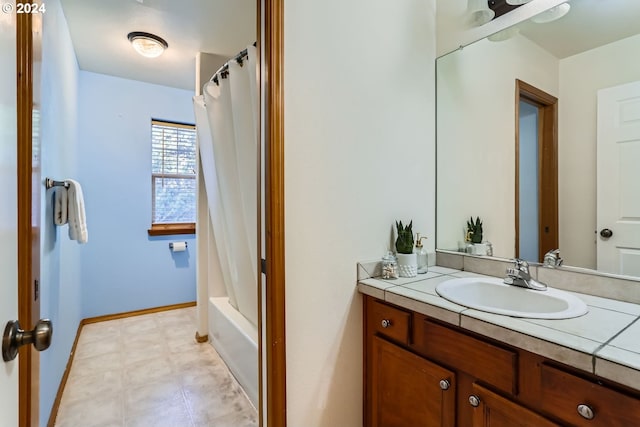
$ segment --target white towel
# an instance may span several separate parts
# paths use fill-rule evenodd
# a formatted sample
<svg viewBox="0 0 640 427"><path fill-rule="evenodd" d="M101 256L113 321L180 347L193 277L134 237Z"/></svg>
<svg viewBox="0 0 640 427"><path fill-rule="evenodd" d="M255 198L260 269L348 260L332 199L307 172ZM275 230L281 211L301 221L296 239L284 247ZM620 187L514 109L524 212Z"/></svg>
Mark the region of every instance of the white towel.
<svg viewBox="0 0 640 427"><path fill-rule="evenodd" d="M59 226L66 224L68 220L68 193L67 188L61 186L55 188L54 199L54 223Z"/></svg>
<svg viewBox="0 0 640 427"><path fill-rule="evenodd" d="M77 240L79 244L86 243L88 240L88 235L83 195L81 186L77 181L69 179L65 180L69 184L68 193L68 214L69 234L70 240Z"/></svg>

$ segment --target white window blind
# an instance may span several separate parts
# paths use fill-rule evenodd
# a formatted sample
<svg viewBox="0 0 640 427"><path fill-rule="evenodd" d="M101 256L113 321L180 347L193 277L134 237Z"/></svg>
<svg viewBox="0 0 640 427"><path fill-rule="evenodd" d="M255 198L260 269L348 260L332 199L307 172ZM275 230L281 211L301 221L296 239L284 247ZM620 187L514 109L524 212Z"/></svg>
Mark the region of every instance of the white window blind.
<svg viewBox="0 0 640 427"><path fill-rule="evenodd" d="M152 224L183 223L194 223L196 218L196 137L195 126L183 124L152 120Z"/></svg>

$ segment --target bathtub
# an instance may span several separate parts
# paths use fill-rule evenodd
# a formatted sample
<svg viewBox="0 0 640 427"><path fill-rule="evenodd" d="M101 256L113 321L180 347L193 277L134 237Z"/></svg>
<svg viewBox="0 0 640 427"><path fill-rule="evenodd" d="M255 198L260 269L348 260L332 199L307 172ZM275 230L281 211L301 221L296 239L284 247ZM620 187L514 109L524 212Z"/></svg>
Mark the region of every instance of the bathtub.
<svg viewBox="0 0 640 427"><path fill-rule="evenodd" d="M255 408L258 407L258 329L233 307L229 303L227 297L213 297L209 299L208 314L208 322L210 342L225 362L246 393Z"/></svg>

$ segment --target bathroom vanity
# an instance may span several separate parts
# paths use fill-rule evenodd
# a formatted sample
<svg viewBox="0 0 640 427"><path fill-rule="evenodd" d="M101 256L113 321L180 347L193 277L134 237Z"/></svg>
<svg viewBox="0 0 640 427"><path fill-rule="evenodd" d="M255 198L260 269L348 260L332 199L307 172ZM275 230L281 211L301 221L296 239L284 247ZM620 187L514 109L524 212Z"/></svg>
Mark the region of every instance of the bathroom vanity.
<svg viewBox="0 0 640 427"><path fill-rule="evenodd" d="M627 333L633 334L634 325L640 316L640 306L582 294L591 311L587 315L567 320L534 321L480 312L448 302L433 292L437 283L456 277L470 277L476 273L439 267L434 267L426 278L401 279L395 282L359 277L359 291L364 294L364 425L368 427L446 426L501 427L589 426L628 427L640 425L640 385L636 359L626 361L606 356L608 347L627 352L618 341ZM604 322L607 330L592 338L580 337L581 331L602 327Z"/></svg>

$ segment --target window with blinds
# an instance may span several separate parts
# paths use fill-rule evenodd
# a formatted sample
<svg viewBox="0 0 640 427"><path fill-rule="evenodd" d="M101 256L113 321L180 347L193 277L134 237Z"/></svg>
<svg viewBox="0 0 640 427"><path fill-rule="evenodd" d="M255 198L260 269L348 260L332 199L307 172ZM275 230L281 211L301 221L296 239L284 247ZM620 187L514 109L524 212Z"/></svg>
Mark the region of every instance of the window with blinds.
<svg viewBox="0 0 640 427"><path fill-rule="evenodd" d="M168 229L162 225L184 224L195 223L196 212L196 133L194 125L152 120L152 228ZM172 233L157 233L161 234L174 234Z"/></svg>

